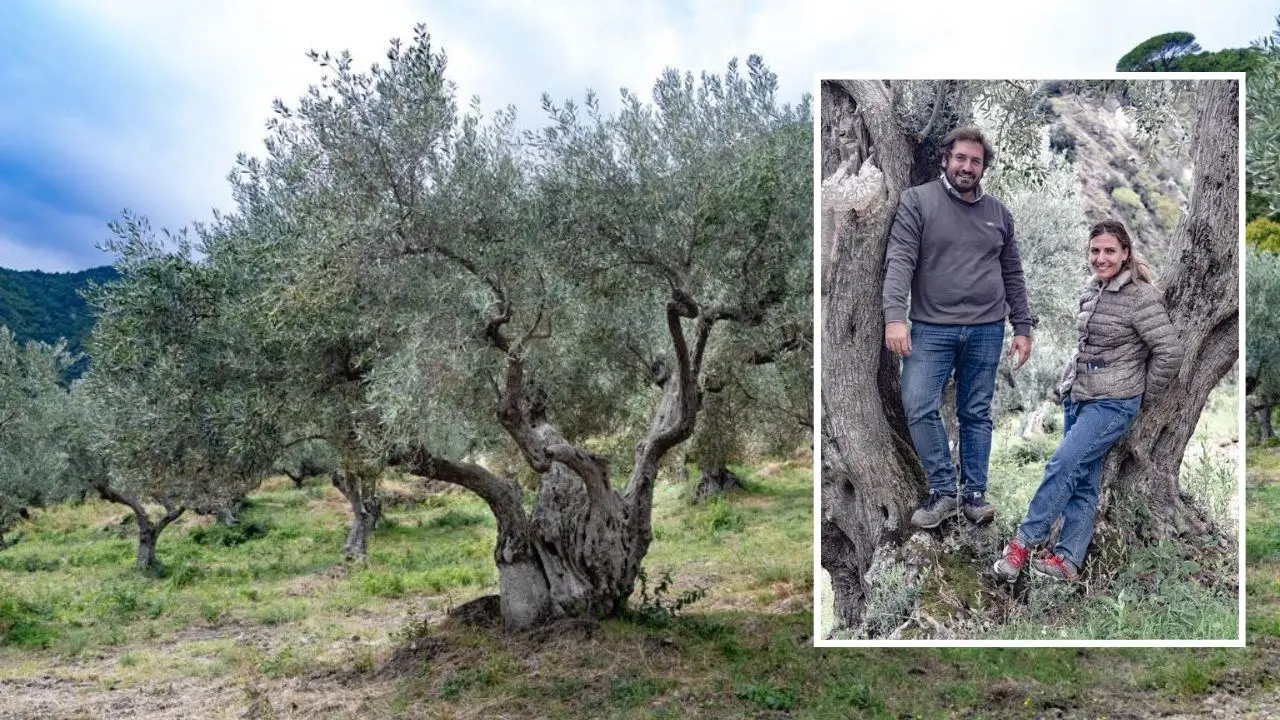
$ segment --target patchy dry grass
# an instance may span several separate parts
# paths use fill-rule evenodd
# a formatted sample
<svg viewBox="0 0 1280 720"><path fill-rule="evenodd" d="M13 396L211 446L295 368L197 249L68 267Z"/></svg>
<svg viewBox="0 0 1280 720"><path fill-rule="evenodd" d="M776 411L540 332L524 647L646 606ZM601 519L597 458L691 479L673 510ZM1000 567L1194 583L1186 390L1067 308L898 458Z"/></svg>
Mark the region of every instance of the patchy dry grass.
<svg viewBox="0 0 1280 720"><path fill-rule="evenodd" d="M336 558L344 517L315 506L327 490L275 488L278 505L256 496L252 512L275 509L273 530L299 521L303 532L288 542L270 533L245 545L264 543L240 560L200 556L210 571L175 589L168 579L141 578L108 594L92 581L123 583L131 574L93 564L93 578L64 577L93 598L79 628L70 626L71 609L56 605L45 621L57 632L48 644L0 647L0 716L33 717L263 718L718 717L1189 717L1215 713L1228 717L1280 712L1273 694L1280 671L1280 634L1252 602L1253 588L1277 582L1267 528L1280 509L1280 494L1253 489L1271 482L1259 476L1249 492L1252 645L1248 650L928 649L814 649L808 607L800 607L808 586L812 492L808 472L793 466L765 479L749 474L747 489L721 500L723 507L688 506L685 487L662 485L654 518L663 535L655 539L647 565L651 578L671 570L675 593L703 583L712 592L666 625L624 620L568 625L517 638L443 617L448 606L493 590L489 585L454 586L432 593L424 582L403 580L403 592L385 585L414 543L446 542L446 529L492 531L464 494L397 510L398 526L374 536L367 567L347 567ZM312 531L335 542L328 560L304 571L286 548ZM27 592L34 579L59 570L0 569L0 593ZM38 527L26 527L25 551L47 561L54 554ZM161 556L173 567L190 525L161 540ZM179 606L207 595L226 604L204 612ZM492 560L459 552L457 565L485 569ZM110 640L96 611L123 625L116 642ZM225 561L248 573L222 588ZM112 539L81 544L84 554ZM79 533L75 523L62 516L63 529ZM276 607L274 619L252 610ZM160 615L147 617L159 598ZM64 512L101 512L89 506Z"/></svg>
<svg viewBox="0 0 1280 720"><path fill-rule="evenodd" d="M396 497L371 541L368 562L345 564L338 555L349 516L345 501L329 486L311 485L297 490L283 477L268 481L250 498L239 531L186 516L160 538L159 555L165 569L156 578L132 571L133 529L125 509L95 501L41 511L20 528L21 542L0 555L0 714L106 717L125 709L146 717L384 717L398 706L410 716L450 716L465 697L466 712L483 715L484 708L513 707L503 699L508 693L531 702L535 680L516 682L524 662L499 650L513 642L494 630L438 631L461 661L433 687L426 707L385 670L403 643L403 628L435 627L445 610L496 589L493 518L479 499L466 493L424 493L421 487L404 480L387 484ZM743 614L802 627L811 608L811 473L804 460L766 465L760 472L741 467L745 488L706 505L690 505L691 486L660 484L655 504L654 539L646 565L650 579L670 574L669 600L697 586L709 593L683 613ZM621 637L636 637L659 630L617 621L603 625L588 649L599 656L564 665L555 652L569 653L573 641L555 639L541 661L568 668L583 664L606 666L634 650ZM623 710L648 706L650 699L675 690L682 671L635 672L607 682L606 706ZM548 692L568 697L577 685L567 676ZM499 680L493 697L475 695Z"/></svg>

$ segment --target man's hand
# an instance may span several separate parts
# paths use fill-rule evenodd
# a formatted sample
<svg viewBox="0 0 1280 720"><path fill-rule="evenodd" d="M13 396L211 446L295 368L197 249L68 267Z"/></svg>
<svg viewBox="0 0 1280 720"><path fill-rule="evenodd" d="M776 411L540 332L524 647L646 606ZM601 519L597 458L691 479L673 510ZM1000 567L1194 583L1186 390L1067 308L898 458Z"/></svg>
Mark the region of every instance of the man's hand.
<svg viewBox="0 0 1280 720"><path fill-rule="evenodd" d="M888 349L896 355L903 357L909 356L911 351L911 346L910 335L905 322L896 322L888 322L885 327L885 344Z"/></svg>
<svg viewBox="0 0 1280 720"><path fill-rule="evenodd" d="M1009 352L1009 356L1015 358L1013 370L1017 370L1028 360L1031 353L1031 338L1027 336L1017 336L1013 338Z"/></svg>

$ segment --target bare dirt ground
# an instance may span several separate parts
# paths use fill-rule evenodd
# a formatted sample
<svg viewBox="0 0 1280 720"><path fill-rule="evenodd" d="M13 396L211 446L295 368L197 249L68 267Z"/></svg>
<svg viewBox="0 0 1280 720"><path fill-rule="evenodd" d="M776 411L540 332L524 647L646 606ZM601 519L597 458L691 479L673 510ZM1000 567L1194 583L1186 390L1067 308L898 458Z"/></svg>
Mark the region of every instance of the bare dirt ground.
<svg viewBox="0 0 1280 720"><path fill-rule="evenodd" d="M85 718L197 718L262 720L268 718L374 718L390 716L398 682L395 668L389 667L394 644L382 640L373 656L374 667L315 670L300 677L271 678L255 670L242 670L220 677L175 676L159 680L140 678L119 663L119 655L51 663L26 677L0 680L0 718L80 719ZM1216 679L1211 693L1197 697L1174 696L1122 686L1123 680L1105 675L1105 663L1097 661L1098 684L1081 695L1065 698L1052 685L1030 682L1001 681L983 689L983 711L963 711L953 716L969 718L1080 718L1118 720L1176 720L1196 718L1280 718L1280 698L1272 689L1280 669L1280 644L1269 643L1262 647L1241 651L1240 668ZM288 628L248 628L231 625L203 632L186 631L146 647L147 651L179 655L193 644L222 639L270 649L288 641ZM429 703L400 708L400 717L445 717L452 713ZM355 656L362 641L352 640L345 650ZM923 717L945 717L947 711L934 709ZM501 717L501 707L493 713L482 712L475 717ZM383 620L397 623L401 617L388 614Z"/></svg>

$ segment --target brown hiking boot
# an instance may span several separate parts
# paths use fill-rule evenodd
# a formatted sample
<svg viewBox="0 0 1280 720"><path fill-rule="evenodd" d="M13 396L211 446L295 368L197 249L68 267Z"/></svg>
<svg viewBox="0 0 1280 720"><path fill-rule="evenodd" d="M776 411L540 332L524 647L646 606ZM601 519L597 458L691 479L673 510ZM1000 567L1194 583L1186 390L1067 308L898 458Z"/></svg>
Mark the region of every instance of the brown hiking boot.
<svg viewBox="0 0 1280 720"><path fill-rule="evenodd" d="M955 515L958 504L957 498L953 495L944 494L931 489L929 496L921 504L912 516L911 523L919 528L930 529L935 528L942 524L948 517Z"/></svg>

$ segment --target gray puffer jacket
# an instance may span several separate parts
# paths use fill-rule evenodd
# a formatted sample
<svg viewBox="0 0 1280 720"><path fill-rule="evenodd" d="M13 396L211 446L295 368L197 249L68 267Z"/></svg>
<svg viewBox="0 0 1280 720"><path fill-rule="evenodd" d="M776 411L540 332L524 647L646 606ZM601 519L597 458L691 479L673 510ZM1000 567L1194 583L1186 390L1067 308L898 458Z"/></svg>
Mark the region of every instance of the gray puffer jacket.
<svg viewBox="0 0 1280 720"><path fill-rule="evenodd" d="M1150 284L1134 278L1127 269L1103 286L1094 278L1082 296L1076 324L1078 341L1077 350L1064 372L1058 393L1079 402L1092 400L1128 398L1143 395L1144 403L1164 392L1178 374L1184 355L1176 327L1170 322L1159 291Z"/></svg>

